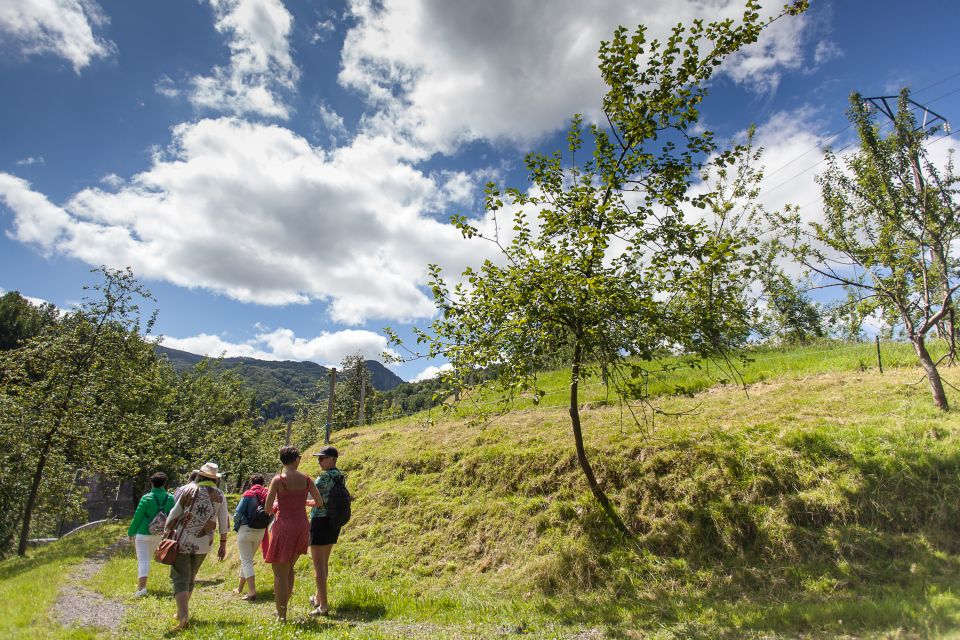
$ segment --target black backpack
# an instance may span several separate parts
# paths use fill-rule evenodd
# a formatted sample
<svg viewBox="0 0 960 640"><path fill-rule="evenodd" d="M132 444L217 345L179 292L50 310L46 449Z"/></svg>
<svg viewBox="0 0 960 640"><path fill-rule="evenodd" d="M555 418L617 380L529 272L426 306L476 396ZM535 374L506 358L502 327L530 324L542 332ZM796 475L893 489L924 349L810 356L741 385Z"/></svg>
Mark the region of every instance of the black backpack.
<svg viewBox="0 0 960 640"><path fill-rule="evenodd" d="M254 513L249 519L248 527L252 529L266 529L269 525L272 519L271 515L267 514L264 508L264 502L258 499L258 503Z"/></svg>
<svg viewBox="0 0 960 640"><path fill-rule="evenodd" d="M330 490L328 498L325 505L327 517L333 526L339 528L346 524L350 520L351 514L351 503L352 499L346 487L345 478L341 475L335 477L333 485Z"/></svg>

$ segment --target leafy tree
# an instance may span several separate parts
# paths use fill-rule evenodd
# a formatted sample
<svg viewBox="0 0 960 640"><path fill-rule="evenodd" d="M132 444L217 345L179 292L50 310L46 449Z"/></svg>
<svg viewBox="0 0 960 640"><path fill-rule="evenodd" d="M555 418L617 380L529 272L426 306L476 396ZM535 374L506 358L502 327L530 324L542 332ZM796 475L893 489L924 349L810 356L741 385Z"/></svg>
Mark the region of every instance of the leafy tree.
<svg viewBox="0 0 960 640"><path fill-rule="evenodd" d="M20 347L0 353L4 391L14 408L13 414L17 427L16 436L21 439L19 468L29 478L19 513L20 527L18 554L24 556L33 516L53 463L69 469L80 467L96 470L109 466L116 430L128 414L124 406L124 395L143 374L141 324L137 299L150 296L128 271L103 270L104 282L92 288L100 297L85 299L81 306Z"/></svg>
<svg viewBox="0 0 960 640"><path fill-rule="evenodd" d="M6 350L18 347L24 342L40 333L45 328L57 321L57 308L48 302L38 306L33 305L17 292L9 292L0 297L0 350Z"/></svg>
<svg viewBox="0 0 960 640"><path fill-rule="evenodd" d="M748 1L741 23L729 21L676 26L666 41L648 40L643 25L630 36L622 26L600 49L600 70L608 89L602 104L610 127L590 126L585 133L580 116L575 116L567 138L567 154L529 154L525 160L533 187L526 192L487 185L486 206L496 224L492 234L485 235L463 216L454 216L454 223L466 237L493 241L502 254L501 265L490 261L463 273L464 281L450 288L436 265L431 265L431 287L440 314L429 330L416 334L429 356L445 356L453 368L440 376L451 392L466 387L468 377L476 370L497 366L496 383L479 388L503 393L506 400L525 390L542 397L535 375L557 345L568 344L570 380L569 411L577 459L594 496L611 521L621 532L630 533L598 481L585 451L579 408L579 383L596 372L623 398L643 397L644 379L657 372L656 357L667 350L721 358L741 336L736 315L742 304L741 288L727 285L743 278L743 239L710 234L704 224L687 221L688 206L707 207L710 194L690 195L689 186L712 153L718 165L732 163L743 150L720 152L711 133L698 131L699 107L706 93L705 85L724 58L757 39L763 27L756 2ZM499 222L505 199L513 208L512 239L502 237ZM784 10L795 14L806 9L803 2ZM390 332L392 343L403 347L396 333Z"/></svg>
<svg viewBox="0 0 960 640"><path fill-rule="evenodd" d="M768 307L763 321L763 331L767 337L775 337L777 341L783 344L793 344L804 345L826 337L827 332L824 323L824 314L820 307L812 301L795 281L774 263L768 262L768 268L764 270L761 280Z"/></svg>
<svg viewBox="0 0 960 640"><path fill-rule="evenodd" d="M37 323L11 322L6 326L40 328L19 331L15 347L0 351L0 511L9 515L0 521L0 556L18 539L18 553L24 553L31 532L52 532L57 520L81 518L87 478L95 476L107 483L132 480L135 499L152 471L164 470L176 478L206 460L217 460L238 486L250 472L276 468L276 451L282 441L275 423L262 424L254 405L252 392L231 371L210 376L210 363L204 360L184 374L177 374L142 331L150 332L152 318L142 328L137 301L150 295L128 271L102 270L103 282L92 288L98 295L86 300L77 310L60 315L52 306L35 309L20 297L4 296L8 318L41 319Z"/></svg>
<svg viewBox="0 0 960 640"><path fill-rule="evenodd" d="M337 380L335 389L333 422L337 429L359 424L361 413L365 420L370 418L374 392L371 374L362 355L358 353L353 355L346 356L342 361L337 373ZM365 399L362 413L360 403L361 395Z"/></svg>
<svg viewBox="0 0 960 640"><path fill-rule="evenodd" d="M792 251L796 259L831 286L845 287L854 297L847 305L859 319L879 310L889 324L899 324L912 344L929 383L935 406L945 411L949 407L937 365L927 349L926 340L931 330L952 317L955 293L960 285L960 274L957 267L957 242L960 237L960 218L957 214L957 179L950 161L944 168L936 167L926 154L925 144L937 129L919 127L910 108L908 89L901 92L893 128L886 137L860 95L851 94L849 117L857 130L860 149L843 161L830 151L826 155L828 170L818 177L824 202L825 220L804 225L795 211L779 217L776 222L792 232Z"/></svg>
<svg viewBox="0 0 960 640"><path fill-rule="evenodd" d="M207 460L214 460L226 471L228 483L239 486L251 472L265 472L276 467L276 453L282 442L276 424L271 422L264 424L259 421L252 394L238 376L230 372L222 372L215 376L210 373L211 361L202 361L192 370L181 375L175 384L174 391L165 406L165 427L158 433L153 447L154 459L148 463L142 456L138 463L145 474L152 468L163 468L181 472L195 468Z"/></svg>

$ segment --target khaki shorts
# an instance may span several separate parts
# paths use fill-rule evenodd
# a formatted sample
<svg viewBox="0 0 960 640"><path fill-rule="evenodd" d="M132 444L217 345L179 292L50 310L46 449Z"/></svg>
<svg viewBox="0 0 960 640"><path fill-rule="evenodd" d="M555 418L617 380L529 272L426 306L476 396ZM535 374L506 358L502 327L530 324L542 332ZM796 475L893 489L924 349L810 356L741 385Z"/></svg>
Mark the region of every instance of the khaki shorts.
<svg viewBox="0 0 960 640"><path fill-rule="evenodd" d="M207 554L193 554L179 553L175 562L171 567L170 572L173 589L174 594L185 592L193 592L196 575Z"/></svg>

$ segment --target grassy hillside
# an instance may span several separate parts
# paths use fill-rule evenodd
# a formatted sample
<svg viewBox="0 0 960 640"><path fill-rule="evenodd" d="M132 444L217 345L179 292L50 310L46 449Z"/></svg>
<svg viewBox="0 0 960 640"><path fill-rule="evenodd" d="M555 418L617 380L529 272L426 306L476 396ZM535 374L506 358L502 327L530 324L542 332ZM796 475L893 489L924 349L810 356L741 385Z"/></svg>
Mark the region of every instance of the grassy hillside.
<svg viewBox="0 0 960 640"><path fill-rule="evenodd" d="M638 537L634 544L613 536L589 495L575 462L566 414L560 406L517 410L483 426L452 417L429 424L423 416L334 433L356 500L354 519L345 530L332 559L332 603L337 616L323 622L306 619L310 577L309 561L301 561L289 626L273 627L269 567L257 565L263 601L246 605L230 595L239 562L233 549L225 563L206 562L196 596L195 626L182 637L263 638L326 637L373 638L439 637L688 638L853 638L956 637L960 620L960 419L935 411L916 368L870 369L872 350L856 348L758 355L749 393L730 385L717 385L695 395L661 398L662 409L676 414L639 427L624 418L616 405L588 404L584 416L587 445L601 481ZM130 607L120 636L157 637L169 626L172 609L169 584L161 570L151 580L152 595ZM124 598L132 591L136 563L129 550L115 557L88 584L107 597ZM960 387L960 370L946 371L949 382ZM895 349L885 347L886 367L895 361Z"/></svg>

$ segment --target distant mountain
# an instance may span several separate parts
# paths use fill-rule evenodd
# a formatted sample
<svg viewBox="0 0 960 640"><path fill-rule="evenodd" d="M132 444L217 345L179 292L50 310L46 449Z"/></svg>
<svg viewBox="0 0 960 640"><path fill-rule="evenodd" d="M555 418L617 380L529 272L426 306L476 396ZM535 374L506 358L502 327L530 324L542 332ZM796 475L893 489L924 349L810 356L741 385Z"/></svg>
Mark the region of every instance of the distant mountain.
<svg viewBox="0 0 960 640"><path fill-rule="evenodd" d="M314 403L326 398L328 375L328 369L313 362L291 361L270 361L244 357L232 357L220 359L210 359L213 371L230 371L239 376L255 394L255 402L266 420L277 417L293 419L299 403ZM375 389L386 392L405 382L378 361L367 360L366 364L371 374L372 384ZM163 346L157 346L158 353L166 357L174 369L180 372L190 370L206 357Z"/></svg>

